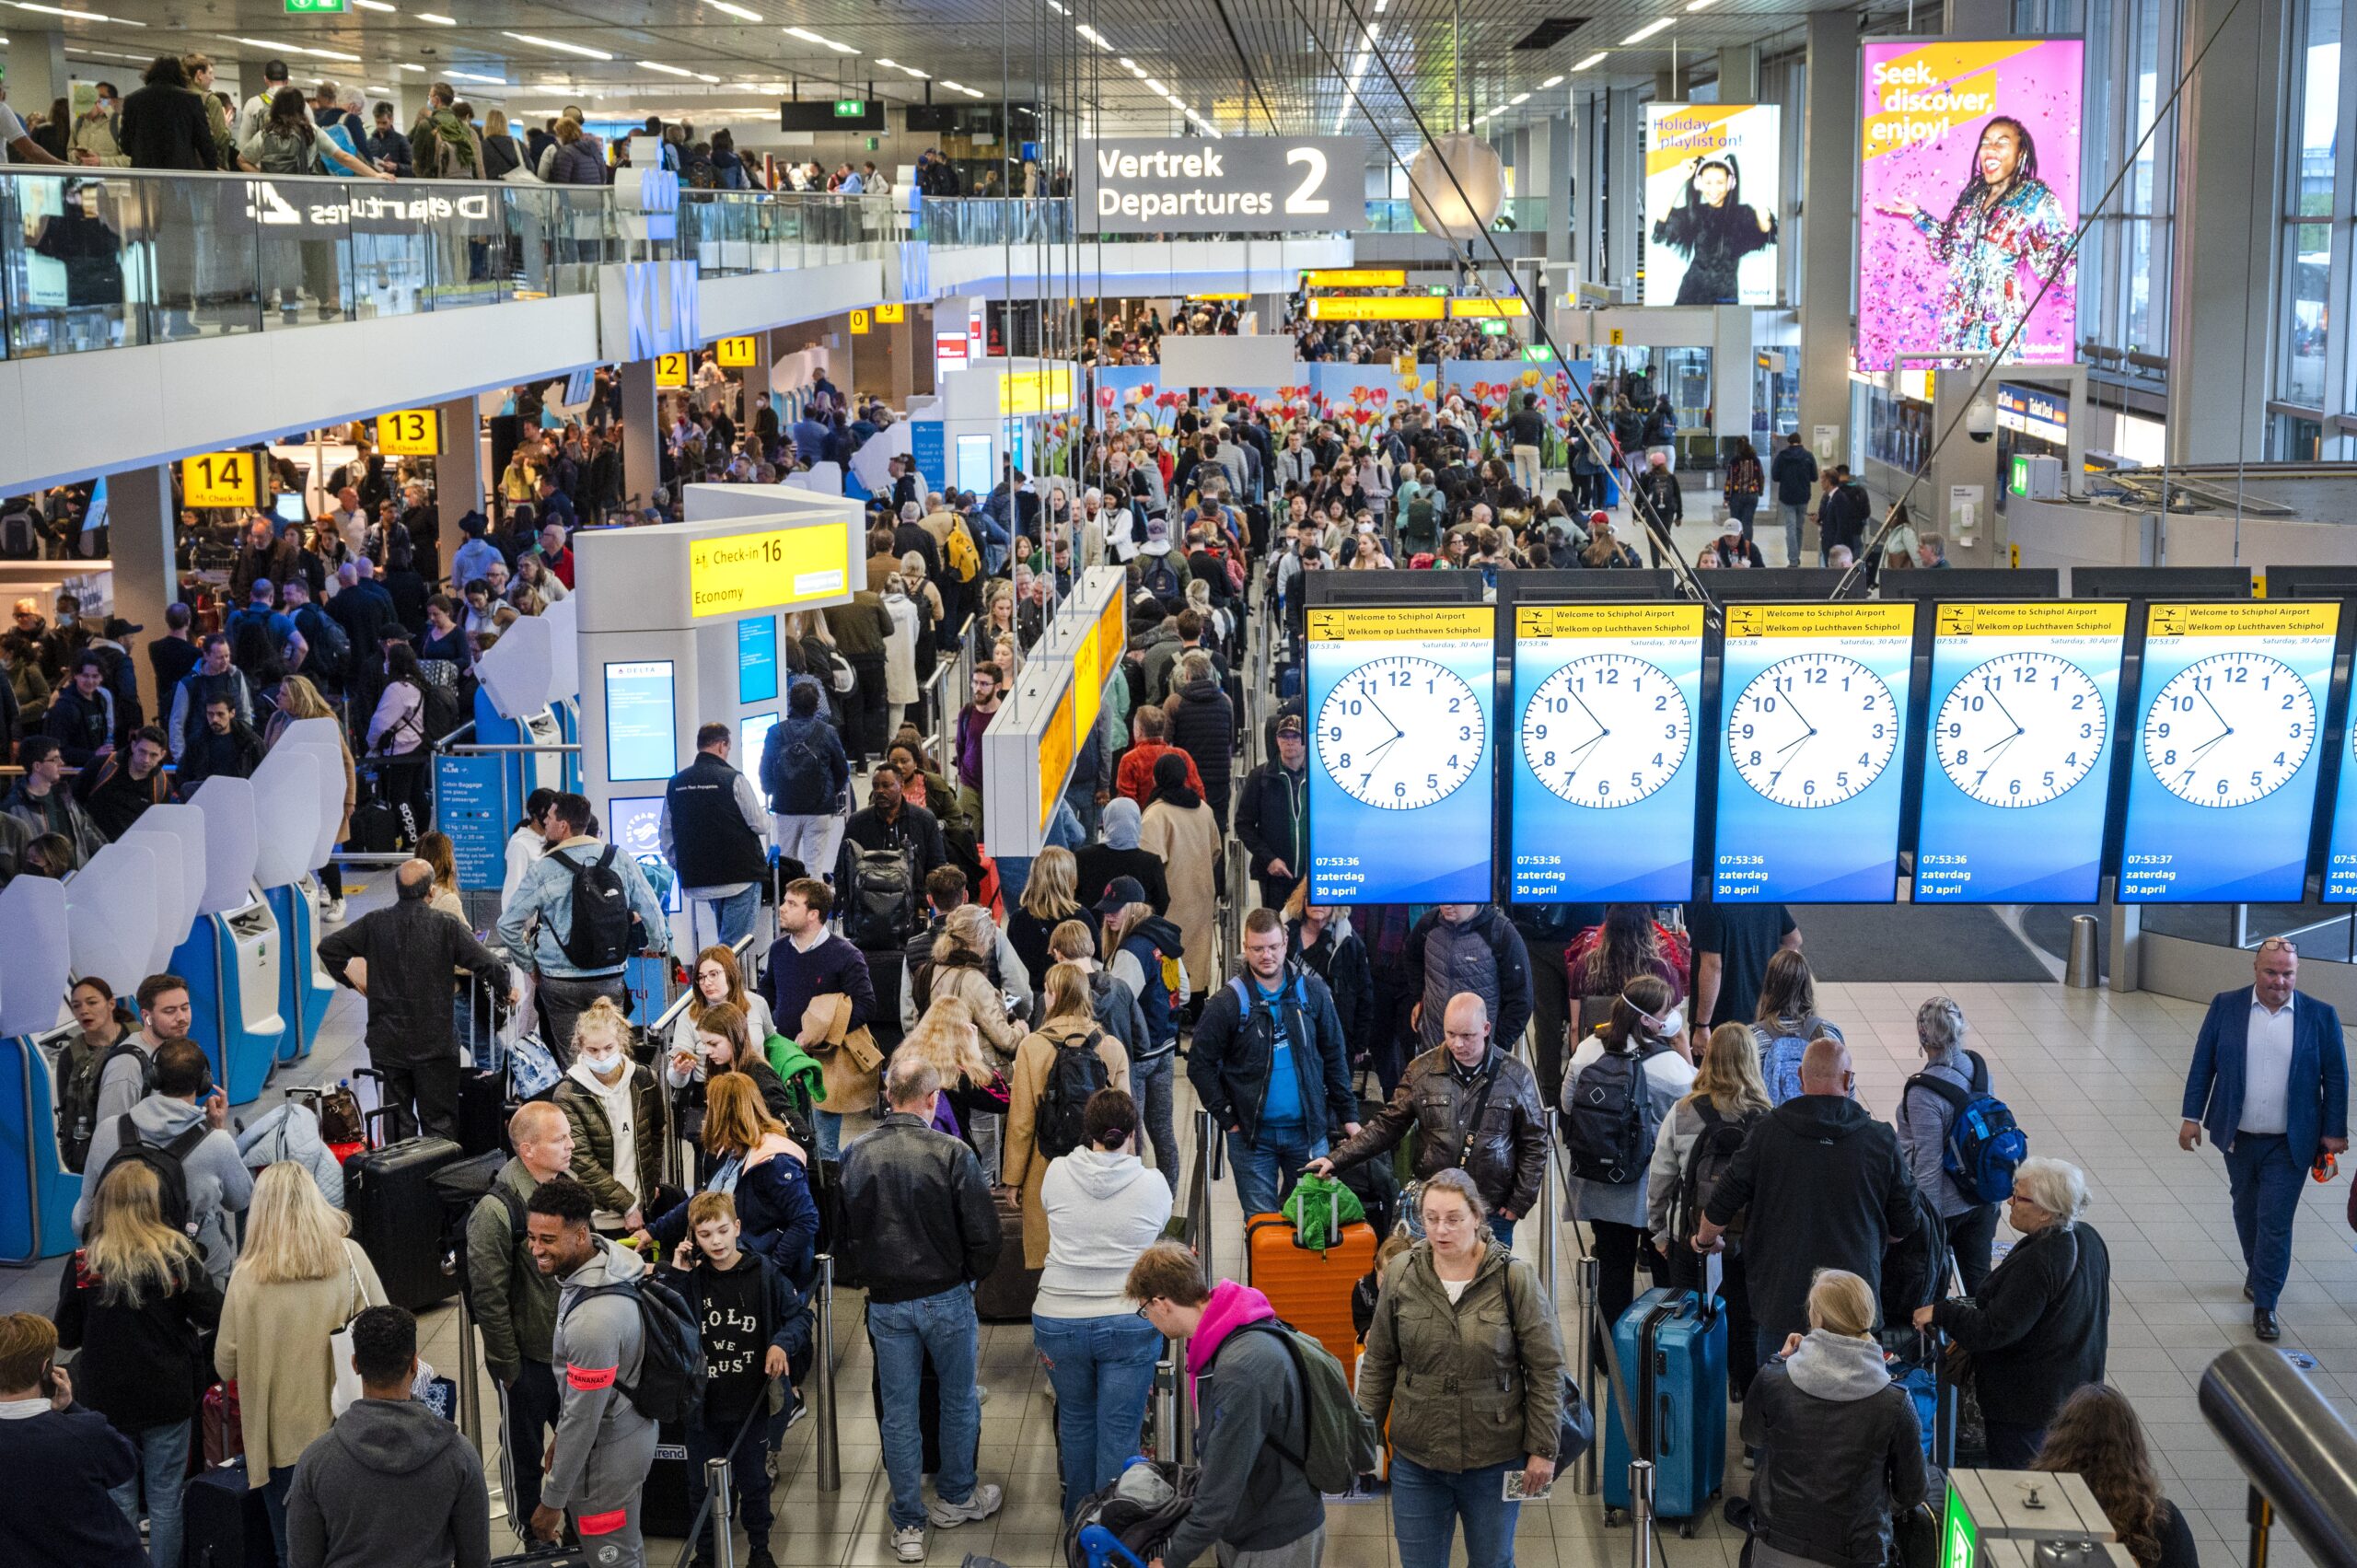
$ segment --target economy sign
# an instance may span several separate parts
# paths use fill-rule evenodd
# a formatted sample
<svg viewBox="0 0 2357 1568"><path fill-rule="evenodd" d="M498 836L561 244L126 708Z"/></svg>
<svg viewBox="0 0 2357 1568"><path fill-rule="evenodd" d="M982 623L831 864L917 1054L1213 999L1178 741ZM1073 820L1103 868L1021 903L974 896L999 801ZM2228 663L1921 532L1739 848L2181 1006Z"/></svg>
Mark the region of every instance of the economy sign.
<svg viewBox="0 0 2357 1568"><path fill-rule="evenodd" d="M2075 38L1996 41L1884 41L1864 44L1858 369L1888 370L1898 354L2000 353L2005 361L2067 364L2075 358L2075 273L2070 242L2078 223L2083 42Z"/></svg>
<svg viewBox="0 0 2357 1568"><path fill-rule="evenodd" d="M1358 228L1364 215L1365 152L1362 140L1354 137L1226 137L1221 139L1122 137L1084 143L1077 186L1085 229L1103 233L1323 232Z"/></svg>
<svg viewBox="0 0 2357 1568"><path fill-rule="evenodd" d="M1643 298L1646 306L1740 304L1773 305L1778 297L1777 246L1780 197L1781 109L1776 105L1655 103L1645 106L1645 199L1649 226Z"/></svg>

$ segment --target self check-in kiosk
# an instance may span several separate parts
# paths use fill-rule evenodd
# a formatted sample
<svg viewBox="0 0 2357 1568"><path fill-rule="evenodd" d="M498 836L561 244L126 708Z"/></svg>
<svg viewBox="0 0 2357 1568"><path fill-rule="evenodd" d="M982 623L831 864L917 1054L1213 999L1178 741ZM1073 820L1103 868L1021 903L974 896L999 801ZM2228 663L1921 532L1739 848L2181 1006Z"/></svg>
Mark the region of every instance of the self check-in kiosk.
<svg viewBox="0 0 2357 1568"><path fill-rule="evenodd" d="M190 804L173 803L149 807L118 842L148 845L155 854L155 931L149 958L134 971L122 977L107 976L113 983L135 986L137 977L168 971L173 958L197 920L205 885L204 814Z"/></svg>
<svg viewBox="0 0 2357 1568"><path fill-rule="evenodd" d="M20 876L0 889L0 930L10 934L0 945L0 1265L27 1266L75 1246L71 1214L80 1194L81 1178L64 1169L56 1137L56 1093L51 1060L42 1044L59 1038L58 1021L70 970L69 916L65 885L45 878Z"/></svg>
<svg viewBox="0 0 2357 1568"><path fill-rule="evenodd" d="M326 859L320 822L324 809L333 811L329 836L341 820L343 773L331 718L301 721L282 737L252 775L258 820L271 823L271 831L258 838L255 880L284 939L276 1010L286 1024L278 1042L277 1061L292 1061L309 1054L335 987L316 958L321 890L312 872ZM331 807L322 791L331 775L336 794Z"/></svg>
<svg viewBox="0 0 2357 1568"><path fill-rule="evenodd" d="M188 982L194 1014L191 1035L203 1048L232 1106L258 1099L275 1062L286 1024L279 1010L284 940L277 920L253 883L260 850L255 790L252 781L219 775L206 780L190 801L203 818L205 857L203 889L195 923L171 959L171 968Z"/></svg>

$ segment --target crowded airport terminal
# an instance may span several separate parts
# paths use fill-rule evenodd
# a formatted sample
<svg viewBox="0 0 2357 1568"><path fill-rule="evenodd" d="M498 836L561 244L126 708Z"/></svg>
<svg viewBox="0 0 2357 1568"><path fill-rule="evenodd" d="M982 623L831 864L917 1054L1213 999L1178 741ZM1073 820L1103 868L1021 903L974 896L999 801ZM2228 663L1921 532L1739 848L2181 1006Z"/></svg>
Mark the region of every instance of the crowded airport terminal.
<svg viewBox="0 0 2357 1568"><path fill-rule="evenodd" d="M447 16L401 0L6 0L0 50L0 1568L2357 1568L2357 1188L2341 1007L2357 997L2357 83L2342 0L1617 0L1571 16L1528 0L506 0Z"/></svg>

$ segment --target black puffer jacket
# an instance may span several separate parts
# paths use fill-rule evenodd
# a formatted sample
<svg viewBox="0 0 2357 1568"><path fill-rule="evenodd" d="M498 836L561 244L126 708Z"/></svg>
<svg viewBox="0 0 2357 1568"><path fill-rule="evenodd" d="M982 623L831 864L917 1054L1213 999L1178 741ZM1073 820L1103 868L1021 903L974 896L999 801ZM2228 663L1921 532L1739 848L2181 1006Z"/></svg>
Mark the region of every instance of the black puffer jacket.
<svg viewBox="0 0 2357 1568"><path fill-rule="evenodd" d="M1927 1487L1921 1433L1911 1398L1888 1379L1876 1342L1813 1330L1796 1352L1762 1368L1744 1400L1741 1430L1744 1445L1761 1449L1750 1489L1755 1534L1771 1547L1831 1568L1882 1568L1893 1548L1892 1516L1922 1502Z"/></svg>
<svg viewBox="0 0 2357 1568"><path fill-rule="evenodd" d="M1331 1156L1338 1170L1388 1153L1413 1127L1421 1132L1414 1173L1420 1180L1449 1167L1460 1167L1471 1175L1491 1207L1523 1215L1535 1206L1548 1156L1548 1121L1531 1069L1492 1045L1487 1059L1469 1078L1458 1070L1446 1047L1420 1054L1408 1066L1392 1098ZM1484 1074L1495 1075L1477 1124L1469 1124Z"/></svg>
<svg viewBox="0 0 2357 1568"><path fill-rule="evenodd" d="M2105 1379L2107 1351L2109 1263L2107 1246L2093 1228L2082 1223L2038 1230L2022 1238L1984 1282L1976 1298L1944 1300L1934 1309L1934 1322L1972 1355L1975 1382L1986 1419L2042 1429L2077 1388Z"/></svg>
<svg viewBox="0 0 2357 1568"><path fill-rule="evenodd" d="M1205 799L1225 821L1231 789L1233 744L1235 729L1233 706L1215 676L1180 685L1164 706L1170 722L1170 743L1188 753L1194 762L1204 787Z"/></svg>

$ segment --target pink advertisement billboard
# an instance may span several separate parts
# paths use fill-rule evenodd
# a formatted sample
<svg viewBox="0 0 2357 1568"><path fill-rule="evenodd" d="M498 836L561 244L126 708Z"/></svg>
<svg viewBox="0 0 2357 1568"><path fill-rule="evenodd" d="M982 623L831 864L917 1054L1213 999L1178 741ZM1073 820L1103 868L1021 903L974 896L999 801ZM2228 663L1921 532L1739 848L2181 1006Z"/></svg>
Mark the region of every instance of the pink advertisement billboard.
<svg viewBox="0 0 2357 1568"><path fill-rule="evenodd" d="M2078 225L2083 44L2077 38L1991 41L1887 41L1864 44L1858 368L1887 370L1899 353L2000 352L2006 362L2068 363L2076 359L2074 233Z"/></svg>

